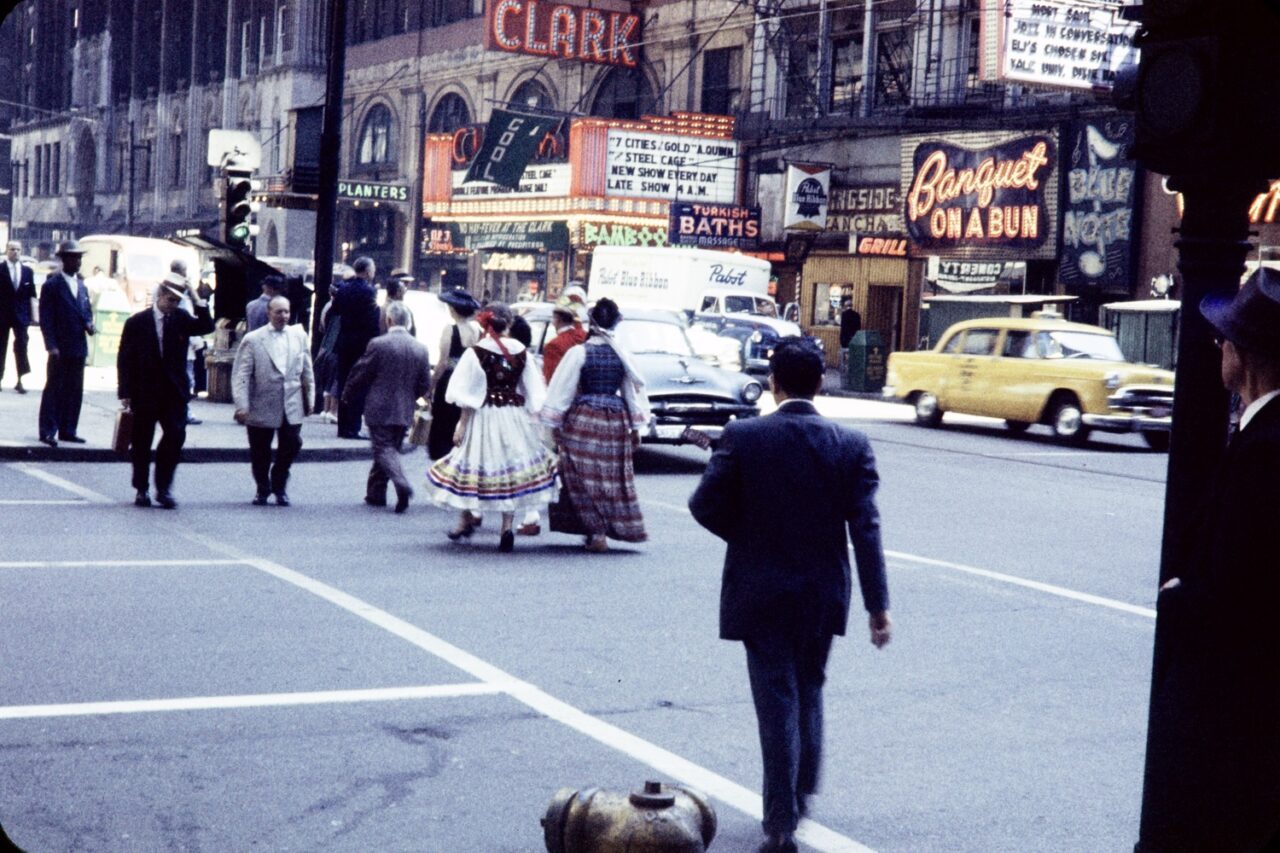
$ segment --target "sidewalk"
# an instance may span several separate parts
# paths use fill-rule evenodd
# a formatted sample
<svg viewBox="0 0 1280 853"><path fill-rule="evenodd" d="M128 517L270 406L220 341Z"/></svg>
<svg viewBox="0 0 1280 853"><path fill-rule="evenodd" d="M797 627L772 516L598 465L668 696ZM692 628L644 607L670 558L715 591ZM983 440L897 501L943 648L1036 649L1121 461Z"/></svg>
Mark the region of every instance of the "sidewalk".
<svg viewBox="0 0 1280 853"><path fill-rule="evenodd" d="M11 351L0 394L0 460L124 462L128 458L115 454L111 447L115 416L119 403L116 396L116 374L114 368L86 367L85 388L78 433L87 441L83 445L60 443L55 449L38 442L38 414L45 377L46 358L38 329L33 329L29 349L33 371L23 378L27 393L21 395L14 391L15 377ZM233 420L233 406L229 403L212 403L201 398L191 401L191 415L204 423L187 426L182 462L249 462L246 429ZM369 441L338 439L336 425L326 423L318 416L310 416L303 425L300 461L367 460L371 458Z"/></svg>

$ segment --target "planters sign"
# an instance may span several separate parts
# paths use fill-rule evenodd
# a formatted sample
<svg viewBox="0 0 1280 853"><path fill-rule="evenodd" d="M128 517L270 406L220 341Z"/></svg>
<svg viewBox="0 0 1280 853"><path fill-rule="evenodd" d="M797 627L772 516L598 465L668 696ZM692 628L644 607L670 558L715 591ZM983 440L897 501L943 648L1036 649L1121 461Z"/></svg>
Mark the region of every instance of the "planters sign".
<svg viewBox="0 0 1280 853"><path fill-rule="evenodd" d="M1021 258L1054 257L1058 186L1055 139L1047 133L994 141L975 133L945 140L929 139L912 145L909 163L904 162L906 227L915 254L961 257L1004 257Z"/></svg>
<svg viewBox="0 0 1280 853"><path fill-rule="evenodd" d="M638 14L606 11L563 3L540 3L536 0L488 0L485 47L492 50L634 68L637 64L641 26Z"/></svg>

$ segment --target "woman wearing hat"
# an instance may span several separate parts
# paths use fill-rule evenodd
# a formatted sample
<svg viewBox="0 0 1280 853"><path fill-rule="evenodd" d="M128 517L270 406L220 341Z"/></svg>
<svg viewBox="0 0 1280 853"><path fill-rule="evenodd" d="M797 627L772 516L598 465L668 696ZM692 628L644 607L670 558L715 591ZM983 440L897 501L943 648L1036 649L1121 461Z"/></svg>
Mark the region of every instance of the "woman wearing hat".
<svg viewBox="0 0 1280 853"><path fill-rule="evenodd" d="M597 553L607 550L607 537L635 543L647 538L634 484L632 431L647 424L650 414L642 380L628 353L612 335L621 317L617 307L610 299L601 299L590 309L591 334L583 344L568 349L554 375L540 419L553 429L559 453L562 490L559 502L548 512L551 530L586 536L586 549Z"/></svg>
<svg viewBox="0 0 1280 853"><path fill-rule="evenodd" d="M482 333L481 327L473 318L481 306L466 290L455 289L440 293L439 299L446 304L453 322L442 333L439 351L443 354L433 371L432 418L428 435L428 455L433 460L441 459L452 450L455 430L462 411L447 400L447 392L452 374L463 354L478 341Z"/></svg>
<svg viewBox="0 0 1280 853"><path fill-rule="evenodd" d="M477 315L485 335L461 356L449 382L447 401L461 408L462 415L454 435L454 449L428 469L428 484L435 502L460 509L459 523L448 535L452 541L469 537L478 525L478 513L491 509L503 513L499 551L510 552L514 545L513 519L516 512L549 504L554 484L555 459L542 441L530 415L541 407L545 391L540 372L521 343L506 335L514 316L506 305L494 303Z"/></svg>

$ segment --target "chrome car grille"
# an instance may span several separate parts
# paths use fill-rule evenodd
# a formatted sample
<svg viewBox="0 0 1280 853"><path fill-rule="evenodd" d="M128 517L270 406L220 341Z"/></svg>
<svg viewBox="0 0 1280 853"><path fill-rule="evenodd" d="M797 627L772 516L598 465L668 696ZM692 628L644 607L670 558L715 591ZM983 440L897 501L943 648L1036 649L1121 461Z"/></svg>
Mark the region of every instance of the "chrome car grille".
<svg viewBox="0 0 1280 853"><path fill-rule="evenodd" d="M1113 410L1147 414L1156 417L1164 417L1171 414L1173 405L1173 388L1143 388L1123 388L1108 398L1109 407Z"/></svg>

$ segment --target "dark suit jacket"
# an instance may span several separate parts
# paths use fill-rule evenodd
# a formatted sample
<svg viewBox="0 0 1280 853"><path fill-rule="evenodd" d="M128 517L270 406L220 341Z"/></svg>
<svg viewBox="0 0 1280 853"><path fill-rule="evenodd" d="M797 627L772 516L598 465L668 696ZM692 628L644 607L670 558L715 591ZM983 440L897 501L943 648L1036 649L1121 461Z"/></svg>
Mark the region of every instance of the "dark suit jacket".
<svg viewBox="0 0 1280 853"><path fill-rule="evenodd" d="M852 537L864 607L871 613L888 609L888 592L875 497L878 480L871 447L864 434L824 419L808 401L793 401L768 416L729 423L688 506L699 523L727 542L720 603L720 636L729 640L775 633L844 635L850 602L851 580L847 542Z"/></svg>
<svg viewBox="0 0 1280 853"><path fill-rule="evenodd" d="M343 392L346 400L365 394L364 420L372 426L411 426L416 399L429 395L431 383L431 370L428 348L405 331L393 330L370 341L364 355L354 365Z"/></svg>
<svg viewBox="0 0 1280 853"><path fill-rule="evenodd" d="M36 297L33 271L25 266L21 266L20 281L16 290L10 274L8 258L0 258L0 327L19 325L29 325L31 321L31 300Z"/></svg>
<svg viewBox="0 0 1280 853"><path fill-rule="evenodd" d="M365 279L353 278L344 283L334 298L333 310L342 320L338 338L337 351L339 358L349 363L353 362L363 354L368 343L380 333L380 319L375 290Z"/></svg>
<svg viewBox="0 0 1280 853"><path fill-rule="evenodd" d="M72 294L61 271L50 274L41 288L39 298L40 325L46 349L58 349L62 358L83 362L88 358L88 348L86 333L92 323L92 312L88 292L81 276L75 275L76 293Z"/></svg>
<svg viewBox="0 0 1280 853"><path fill-rule="evenodd" d="M163 356L156 330L153 310L148 308L133 314L124 324L117 358L118 398L131 400L131 406L136 410L153 410L168 405L185 404L190 397L190 384L186 370L186 358L189 338L214 331L214 323L206 306L195 306L195 316L176 308L167 329Z"/></svg>
<svg viewBox="0 0 1280 853"><path fill-rule="evenodd" d="M1160 593L1159 667L1154 678L1148 750L1148 772L1161 779L1162 797L1144 805L1145 816L1185 843L1185 850L1253 851L1280 837L1280 634L1275 617L1280 600L1280 557L1275 536L1280 529L1280 398L1273 398L1228 443L1210 493L1205 498L1194 555L1182 575L1180 587Z"/></svg>

